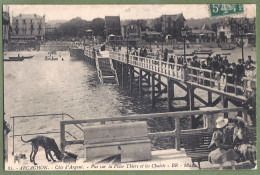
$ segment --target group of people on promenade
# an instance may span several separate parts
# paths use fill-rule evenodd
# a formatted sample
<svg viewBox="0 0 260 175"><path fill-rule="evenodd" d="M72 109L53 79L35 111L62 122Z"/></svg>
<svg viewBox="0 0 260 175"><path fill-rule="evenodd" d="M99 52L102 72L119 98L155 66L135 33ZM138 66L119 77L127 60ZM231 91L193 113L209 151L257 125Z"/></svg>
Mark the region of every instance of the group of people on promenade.
<svg viewBox="0 0 260 175"><path fill-rule="evenodd" d="M177 56L169 55L168 49L165 49L164 52L158 51L158 49L156 53L148 53L148 49L144 46L136 48L129 47L128 53L135 56L147 57L151 56L156 59L171 63L175 63L186 66L208 70L212 71L211 75L207 70L203 72L205 78L215 78L217 71L219 74L219 78L223 78L223 80L226 78L226 82L230 84L235 84L240 86L244 85L243 77L256 78L256 70L255 61L252 60L251 56L248 56L248 59L246 61L243 59L238 59L237 63L235 62L230 62L226 56L221 56L221 54L217 54L214 56L209 56L206 58L202 59L197 56L189 57ZM233 93L235 92L235 87L229 86L224 89L228 92ZM203 85L210 86L210 82L206 79ZM197 75L199 71L193 70L192 74Z"/></svg>
<svg viewBox="0 0 260 175"><path fill-rule="evenodd" d="M254 137L252 133L246 125L246 121L241 117L237 116L233 119L229 119L222 117L217 118L216 123L216 129L213 133L211 142L209 146L213 151L209 152L208 159L211 164L218 164L220 165L219 169L222 170L223 166L226 162L230 162L233 170L235 168L236 162L239 163L249 160L254 168L256 166L255 162L256 158L256 149Z"/></svg>

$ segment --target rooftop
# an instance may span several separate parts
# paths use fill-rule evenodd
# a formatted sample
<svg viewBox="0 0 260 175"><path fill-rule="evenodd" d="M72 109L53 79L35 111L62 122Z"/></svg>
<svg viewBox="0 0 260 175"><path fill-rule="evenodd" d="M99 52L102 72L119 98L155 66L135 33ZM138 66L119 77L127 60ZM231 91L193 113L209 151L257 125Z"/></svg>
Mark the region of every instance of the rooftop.
<svg viewBox="0 0 260 175"><path fill-rule="evenodd" d="M105 24L106 28L119 27L120 28L121 27L120 24L120 17L118 16L105 16Z"/></svg>
<svg viewBox="0 0 260 175"><path fill-rule="evenodd" d="M203 29L192 29L192 34L209 34L216 33L214 31Z"/></svg>
<svg viewBox="0 0 260 175"><path fill-rule="evenodd" d="M166 14L161 16L163 19L175 21L179 20L183 20L186 21L186 20L183 15L183 13L179 13L181 14L167 15Z"/></svg>
<svg viewBox="0 0 260 175"><path fill-rule="evenodd" d="M35 14L20 14L20 15L13 17L16 18L21 18L25 19L26 18L30 19L35 18L45 18L45 14L44 16L42 16Z"/></svg>

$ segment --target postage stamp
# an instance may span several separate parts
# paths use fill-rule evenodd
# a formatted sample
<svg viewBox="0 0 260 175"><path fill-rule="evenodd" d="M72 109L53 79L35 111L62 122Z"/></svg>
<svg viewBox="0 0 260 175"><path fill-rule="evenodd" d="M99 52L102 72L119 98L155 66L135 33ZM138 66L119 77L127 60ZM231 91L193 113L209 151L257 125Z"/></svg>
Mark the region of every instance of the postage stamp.
<svg viewBox="0 0 260 175"><path fill-rule="evenodd" d="M257 166L257 144L256 103L257 55L256 42L258 35L256 31L256 4L101 4L75 4L71 5L37 4L3 4L2 18L3 38L3 67L4 107L4 162L6 171L51 171L130 170L255 170Z"/></svg>
<svg viewBox="0 0 260 175"><path fill-rule="evenodd" d="M244 13L244 5L242 4L209 4L209 6L211 17L215 17L228 15Z"/></svg>

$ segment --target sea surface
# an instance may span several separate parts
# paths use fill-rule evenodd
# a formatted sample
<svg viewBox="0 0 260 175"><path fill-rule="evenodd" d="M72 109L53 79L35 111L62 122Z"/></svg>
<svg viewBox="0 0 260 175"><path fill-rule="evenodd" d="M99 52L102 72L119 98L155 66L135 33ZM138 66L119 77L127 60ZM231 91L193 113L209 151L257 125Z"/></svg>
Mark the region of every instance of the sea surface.
<svg viewBox="0 0 260 175"><path fill-rule="evenodd" d="M53 61L44 59L48 52L41 51L37 52L11 52L5 53L4 58L7 59L11 56L26 56L33 55L33 59L26 59L23 61L16 61L4 62L4 104L5 118L13 128L13 123L12 116L22 116L40 114L56 114L65 113L70 115L76 119L88 119L95 118L114 117L139 113L149 113L151 110L150 104L143 100L130 96L128 92L116 85L106 85L100 84L97 75L96 69L82 60L77 60L74 58L70 58L69 52L57 52L58 61ZM32 133L53 132L59 132L60 122L61 118L55 118L51 116L45 117L15 118L15 135L22 135ZM31 149L29 144L25 144L20 141L20 136L15 137L15 150L29 153ZM77 137L82 139L82 133L76 127L67 127L70 133ZM59 143L59 134L51 134L47 136L56 138L57 143ZM30 135L22 137L27 140L33 137ZM12 139L11 136L9 146L12 146ZM69 117L63 118L69 120ZM74 139L68 136L68 139Z"/></svg>

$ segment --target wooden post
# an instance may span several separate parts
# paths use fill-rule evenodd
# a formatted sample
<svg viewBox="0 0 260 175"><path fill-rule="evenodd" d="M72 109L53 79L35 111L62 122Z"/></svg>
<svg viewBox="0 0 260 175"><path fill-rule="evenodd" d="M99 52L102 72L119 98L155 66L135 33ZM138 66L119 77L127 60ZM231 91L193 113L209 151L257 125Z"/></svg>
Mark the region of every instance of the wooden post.
<svg viewBox="0 0 260 175"><path fill-rule="evenodd" d="M208 91L208 106L211 106L212 104L212 92Z"/></svg>
<svg viewBox="0 0 260 175"><path fill-rule="evenodd" d="M65 123L64 125L61 121L60 123L60 145L61 153L63 154L65 151L66 142L65 139Z"/></svg>
<svg viewBox="0 0 260 175"><path fill-rule="evenodd" d="M223 108L228 108L228 100L223 94L222 96L222 100ZM224 113L224 118L228 118L228 113Z"/></svg>
<svg viewBox="0 0 260 175"><path fill-rule="evenodd" d="M149 71L147 76L149 76L147 78L149 87L151 85L151 81L150 83L151 79L151 75Z"/></svg>
<svg viewBox="0 0 260 175"><path fill-rule="evenodd" d="M172 80L169 78L167 78L167 83L168 85L167 90L168 94L167 92L168 96L167 99L168 106L168 110L169 112L173 111L172 100L172 99L174 95L174 84L173 80ZM167 119L170 124L171 128L174 129L173 120L173 118L172 117L168 117Z"/></svg>
<svg viewBox="0 0 260 175"><path fill-rule="evenodd" d="M151 97L152 105L152 109L155 109L155 102L156 104L155 99L155 73L152 73L152 86Z"/></svg>
<svg viewBox="0 0 260 175"><path fill-rule="evenodd" d="M194 90L193 86L189 85L188 84L189 98L190 110L193 110L194 108Z"/></svg>
<svg viewBox="0 0 260 175"><path fill-rule="evenodd" d="M130 81L129 87L130 85L130 92L132 95L133 91L133 83L134 73L132 65L131 68L129 65L130 76L130 80L129 83Z"/></svg>
<svg viewBox="0 0 260 175"><path fill-rule="evenodd" d="M194 108L194 89L192 85L188 85L187 87L189 92L188 95L189 93L189 108L191 112ZM193 115L191 115L191 128L194 129L198 126L196 126L195 116Z"/></svg>
<svg viewBox="0 0 260 175"><path fill-rule="evenodd" d="M121 70L121 86L124 87L124 63L122 63Z"/></svg>
<svg viewBox="0 0 260 175"><path fill-rule="evenodd" d="M180 127L180 117L176 117L175 120L175 129L176 133L175 138L175 147L178 152L180 149L180 140L181 136Z"/></svg>
<svg viewBox="0 0 260 175"><path fill-rule="evenodd" d="M143 79L142 74L143 70L142 72L141 68L139 68L139 97L142 97L142 93L143 89L142 84L142 77Z"/></svg>
<svg viewBox="0 0 260 175"><path fill-rule="evenodd" d="M161 91L161 83L160 85L161 81L161 75L158 75L158 91Z"/></svg>
<svg viewBox="0 0 260 175"><path fill-rule="evenodd" d="M167 97L168 104L168 110L170 113L173 109L171 108L173 108L172 103L172 99L174 96L174 81L169 78L167 79L168 83L168 89L167 87L168 94L168 99Z"/></svg>

